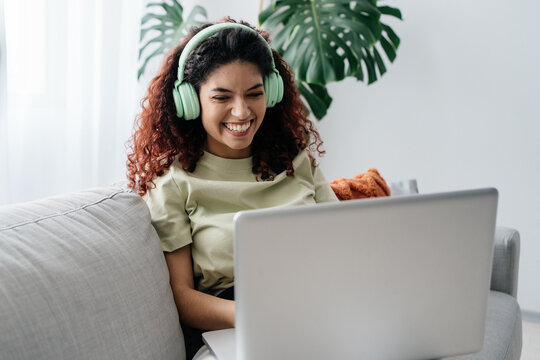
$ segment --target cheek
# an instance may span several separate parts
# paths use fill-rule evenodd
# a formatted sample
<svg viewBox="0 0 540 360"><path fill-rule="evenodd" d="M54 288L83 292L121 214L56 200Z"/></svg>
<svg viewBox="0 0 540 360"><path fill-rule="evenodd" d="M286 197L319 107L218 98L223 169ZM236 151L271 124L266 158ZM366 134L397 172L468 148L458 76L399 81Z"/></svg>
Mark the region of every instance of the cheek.
<svg viewBox="0 0 540 360"><path fill-rule="evenodd" d="M260 117L263 118L265 114L267 109L266 106L266 100L265 100L259 104L257 104L256 109L257 110L255 110Z"/></svg>
<svg viewBox="0 0 540 360"><path fill-rule="evenodd" d="M219 121L219 111L216 107L211 104L201 104L201 119L204 127L208 126L207 125L211 126L218 121Z"/></svg>

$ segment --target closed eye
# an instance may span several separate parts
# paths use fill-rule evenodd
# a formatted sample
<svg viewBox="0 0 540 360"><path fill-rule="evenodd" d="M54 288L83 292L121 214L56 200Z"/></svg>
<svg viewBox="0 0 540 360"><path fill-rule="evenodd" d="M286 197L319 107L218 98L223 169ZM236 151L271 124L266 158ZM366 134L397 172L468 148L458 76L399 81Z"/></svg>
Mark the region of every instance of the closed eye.
<svg viewBox="0 0 540 360"><path fill-rule="evenodd" d="M213 96L212 99L218 101L225 101L229 99L229 97L228 96L224 96L216 95L218 96Z"/></svg>
<svg viewBox="0 0 540 360"><path fill-rule="evenodd" d="M261 96L265 94L261 91L259 92L257 92L248 94L248 97L256 98Z"/></svg>

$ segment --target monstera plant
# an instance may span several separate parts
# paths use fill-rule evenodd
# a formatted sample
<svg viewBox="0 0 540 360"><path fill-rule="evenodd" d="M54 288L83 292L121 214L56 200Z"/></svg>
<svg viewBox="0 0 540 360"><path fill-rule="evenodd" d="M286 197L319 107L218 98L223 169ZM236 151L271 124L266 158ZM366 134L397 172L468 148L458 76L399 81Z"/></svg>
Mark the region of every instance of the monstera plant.
<svg viewBox="0 0 540 360"><path fill-rule="evenodd" d="M187 34L187 30L193 26L201 25L203 22L196 19L201 18L206 19L207 13L203 7L197 5L192 10L185 21L183 17L184 10L181 4L176 0L156 2L147 4L147 12L141 20L141 28L140 39L141 43L145 41L139 51L139 60L142 60L145 53L144 61L138 71L138 79L142 76L149 62L153 57L160 56L169 52L172 47L178 43L181 38Z"/></svg>
<svg viewBox="0 0 540 360"><path fill-rule="evenodd" d="M319 119L325 116L332 100L326 88L328 83L342 80L346 77L354 77L369 84L377 80L377 76L386 73L386 68L381 51L390 62L394 61L400 40L391 27L381 22L381 16L388 15L401 19L401 13L398 9L387 6L377 6L377 0L275 0L259 14L259 23L274 34L272 46L278 51L294 70L298 87L314 115Z"/></svg>
<svg viewBox="0 0 540 360"><path fill-rule="evenodd" d="M401 19L401 13L397 8L377 4L378 0L272 0L270 5L259 12L259 25L269 30L273 35L272 47L280 53L293 69L298 87L308 107L316 118L320 120L325 116L332 101L326 87L328 83L340 81L347 77L353 77L370 85L386 72L385 62L394 62L400 40L391 27L381 21L384 15ZM187 28L201 23L196 20L196 16L206 17L206 12L201 6L195 6L186 21L182 19L183 9L178 0L168 0L160 3L150 3L148 8L161 8L160 13L148 12L142 20L141 40L153 33L157 35L147 41L141 48L138 58L142 59L144 53L152 44L155 48L145 59L139 71L139 76L143 73L148 62L151 58L166 52L184 35Z"/></svg>

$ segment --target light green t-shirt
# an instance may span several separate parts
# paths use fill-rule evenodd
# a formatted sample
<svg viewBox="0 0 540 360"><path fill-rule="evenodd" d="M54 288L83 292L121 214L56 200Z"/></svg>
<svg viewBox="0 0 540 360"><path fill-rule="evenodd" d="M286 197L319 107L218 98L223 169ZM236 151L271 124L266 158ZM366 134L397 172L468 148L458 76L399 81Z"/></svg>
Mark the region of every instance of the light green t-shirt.
<svg viewBox="0 0 540 360"><path fill-rule="evenodd" d="M244 210L319 203L338 200L318 166L313 167L307 151L301 151L293 161L294 177L286 176L285 171L279 174L271 181L258 181L252 171L252 158L238 159L225 159L206 152L197 163L196 170L192 173L184 171L178 161L174 162L165 174L154 180L156 187L148 191L144 198L150 210L152 222L161 240L163 250L168 253L191 243L195 282L198 290L215 295L234 285L233 230L233 218L236 212Z"/></svg>

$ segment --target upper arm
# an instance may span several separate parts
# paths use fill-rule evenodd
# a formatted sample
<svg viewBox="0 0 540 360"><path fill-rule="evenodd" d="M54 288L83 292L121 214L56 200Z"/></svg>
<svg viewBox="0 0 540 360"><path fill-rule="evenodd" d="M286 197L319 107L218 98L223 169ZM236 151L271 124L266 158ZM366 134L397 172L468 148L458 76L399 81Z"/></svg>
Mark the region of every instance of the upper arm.
<svg viewBox="0 0 540 360"><path fill-rule="evenodd" d="M193 271L191 255L191 245L186 245L172 252L164 252L166 262L169 270L171 287L175 290L181 290L187 288L194 289Z"/></svg>
<svg viewBox="0 0 540 360"><path fill-rule="evenodd" d="M178 249L184 247L192 242L190 220L186 210L186 191L180 189L173 175L172 168L165 174L155 179L155 187L148 190L144 198L150 211L152 224L159 236L163 250L167 252L173 252Z"/></svg>
<svg viewBox="0 0 540 360"><path fill-rule="evenodd" d="M191 254L191 245L187 245L172 252L165 252L165 257L167 265L169 269L171 286L177 308L178 308L180 320L184 323L197 329L214 330L234 327L235 323L235 308L234 301L227 300L203 293L194 289L194 285Z"/></svg>

